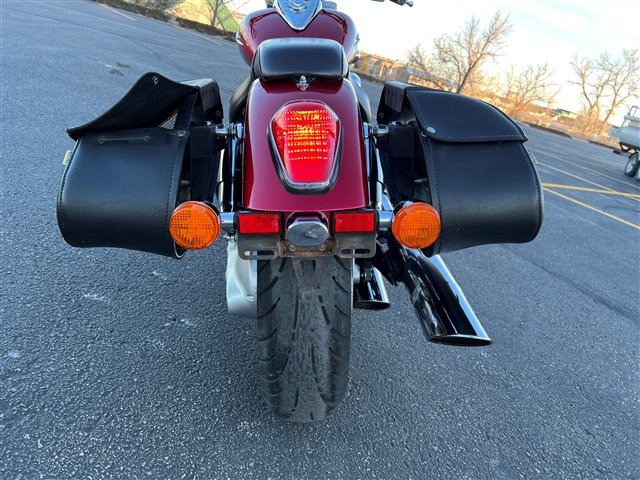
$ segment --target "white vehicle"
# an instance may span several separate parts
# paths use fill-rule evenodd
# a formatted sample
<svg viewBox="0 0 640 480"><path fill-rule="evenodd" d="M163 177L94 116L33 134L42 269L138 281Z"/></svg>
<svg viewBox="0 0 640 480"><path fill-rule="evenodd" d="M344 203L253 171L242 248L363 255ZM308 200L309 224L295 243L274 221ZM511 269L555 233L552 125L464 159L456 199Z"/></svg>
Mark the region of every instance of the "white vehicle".
<svg viewBox="0 0 640 480"><path fill-rule="evenodd" d="M640 144L640 108L637 106L633 106L624 118L624 121L617 134L621 148L625 152L629 153L629 159L625 167L624 174L630 177L636 177L637 180L640 180L640 160L639 156Z"/></svg>

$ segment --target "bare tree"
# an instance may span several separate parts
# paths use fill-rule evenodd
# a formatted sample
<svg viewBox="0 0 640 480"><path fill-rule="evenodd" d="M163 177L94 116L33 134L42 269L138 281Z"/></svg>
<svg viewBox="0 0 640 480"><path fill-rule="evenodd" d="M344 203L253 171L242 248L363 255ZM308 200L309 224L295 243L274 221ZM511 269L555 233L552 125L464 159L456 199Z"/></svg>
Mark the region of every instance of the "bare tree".
<svg viewBox="0 0 640 480"><path fill-rule="evenodd" d="M606 126L611 117L623 103L640 92L640 53L638 49L624 49L620 58L614 58L607 52L603 52L598 58L580 57L575 56L570 63L578 80L571 82L579 86L583 105L582 118L582 133L599 134Z"/></svg>
<svg viewBox="0 0 640 480"><path fill-rule="evenodd" d="M242 2L235 2L232 0L205 0L211 12L211 26L224 30L228 30L225 27L225 23L233 14L236 10L249 3L249 0L245 0ZM235 10L233 10L227 6L233 2Z"/></svg>
<svg viewBox="0 0 640 480"><path fill-rule="evenodd" d="M436 75L450 80L455 86L455 91L459 93L464 91L468 84L479 81L481 74L482 65L488 60L497 58L505 44L506 39L512 28L508 15L503 15L500 11L496 11L486 28L482 31L479 18L473 16L466 22L460 30L452 35L444 34L434 40L434 53L431 64Z"/></svg>
<svg viewBox="0 0 640 480"><path fill-rule="evenodd" d="M575 55L571 62L571 65L578 80L572 83L576 84L580 87L583 106L583 110L581 114L582 133L592 132L597 129L595 125L599 120L607 86L611 79L610 72L600 70L597 65L597 61L591 58L585 58L579 59Z"/></svg>
<svg viewBox="0 0 640 480"><path fill-rule="evenodd" d="M429 71L430 69L428 56L423 47L421 43L419 43L406 52L407 63L412 66L424 71Z"/></svg>
<svg viewBox="0 0 640 480"><path fill-rule="evenodd" d="M624 49L621 59L612 59L607 55L602 67L610 72L609 92L610 90L609 101L603 122L607 123L616 110L630 98L636 95L640 90L640 50L636 49Z"/></svg>
<svg viewBox="0 0 640 480"><path fill-rule="evenodd" d="M514 116L519 116L526 112L533 104L550 104L559 92L558 85L554 83L552 79L553 73L548 64L531 65L527 66L524 70L517 72L513 67L507 75L505 102L505 108L508 114Z"/></svg>
<svg viewBox="0 0 640 480"><path fill-rule="evenodd" d="M176 15L185 17L202 23L206 23L215 28L222 30L227 30L227 20L235 13L228 6L233 0L197 0L199 1L183 2L179 1L173 2L173 6L171 12ZM235 7L238 8L247 3L247 0L242 3L234 2ZM165 0L148 0L151 1L162 2Z"/></svg>

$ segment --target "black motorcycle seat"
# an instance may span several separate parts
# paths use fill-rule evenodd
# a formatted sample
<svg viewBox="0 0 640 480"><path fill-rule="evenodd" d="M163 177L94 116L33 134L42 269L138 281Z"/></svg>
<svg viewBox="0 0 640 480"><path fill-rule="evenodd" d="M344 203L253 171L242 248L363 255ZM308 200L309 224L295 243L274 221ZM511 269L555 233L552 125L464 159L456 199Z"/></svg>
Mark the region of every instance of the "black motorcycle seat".
<svg viewBox="0 0 640 480"><path fill-rule="evenodd" d="M233 94L230 101L230 122L243 122L245 111L246 101L251 85L256 78L266 82L292 78L298 78L303 75L309 79L321 79L329 81L336 81L348 78L349 72L348 64L343 47L337 42L332 40L315 38L278 38L264 41L259 46L255 54L250 74L238 87ZM351 81L360 105L364 121L371 121L371 110L370 101L366 93L356 82Z"/></svg>
<svg viewBox="0 0 640 480"><path fill-rule="evenodd" d="M252 67L252 75L264 81L274 81L302 76L331 81L336 81L346 77L349 71L347 59L342 45L333 40L317 38L277 38L266 40L259 45L254 56Z"/></svg>

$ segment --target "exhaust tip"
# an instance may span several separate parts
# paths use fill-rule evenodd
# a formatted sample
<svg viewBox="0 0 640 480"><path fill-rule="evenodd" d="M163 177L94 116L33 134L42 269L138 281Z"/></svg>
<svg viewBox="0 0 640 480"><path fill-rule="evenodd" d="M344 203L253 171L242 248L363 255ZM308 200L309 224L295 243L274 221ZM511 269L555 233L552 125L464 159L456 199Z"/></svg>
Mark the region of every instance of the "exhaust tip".
<svg viewBox="0 0 640 480"><path fill-rule="evenodd" d="M358 299L354 299L353 308L367 310L382 310L386 309L390 307L390 303L386 301L383 301L371 299L366 300Z"/></svg>
<svg viewBox="0 0 640 480"><path fill-rule="evenodd" d="M449 335L440 335L430 336L428 339L430 342L440 344L452 346L467 346L471 347L480 346L486 346L493 343L491 339L487 337L482 337L471 335L447 334Z"/></svg>

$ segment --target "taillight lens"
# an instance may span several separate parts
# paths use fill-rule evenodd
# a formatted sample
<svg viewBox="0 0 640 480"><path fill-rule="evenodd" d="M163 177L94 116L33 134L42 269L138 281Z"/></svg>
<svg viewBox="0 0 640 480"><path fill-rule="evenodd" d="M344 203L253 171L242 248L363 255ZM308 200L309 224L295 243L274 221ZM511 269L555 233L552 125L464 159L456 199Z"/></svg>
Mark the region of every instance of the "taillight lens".
<svg viewBox="0 0 640 480"><path fill-rule="evenodd" d="M214 243L218 236L220 231L220 223L219 218L215 210L207 204L200 202L191 201L180 204L174 211L171 217L169 226L170 234L176 243L186 249L193 250L202 249L207 247Z"/></svg>
<svg viewBox="0 0 640 480"><path fill-rule="evenodd" d="M271 133L287 183L295 187L326 187L330 186L340 142L340 122L337 116L326 104L316 101L297 101L285 105L276 113L271 122Z"/></svg>
<svg viewBox="0 0 640 480"><path fill-rule="evenodd" d="M280 234L280 215L276 213L240 213L238 216L238 226L240 234Z"/></svg>
<svg viewBox="0 0 640 480"><path fill-rule="evenodd" d="M430 205L418 202L416 203L410 203L402 207L395 215L392 225L392 233L399 243L407 247L419 249L428 247L435 242L440 234L441 228L440 218L438 212Z"/></svg>
<svg viewBox="0 0 640 480"><path fill-rule="evenodd" d="M354 232L358 233L363 232L375 232L375 212L339 212L334 214L334 233L343 233Z"/></svg>

